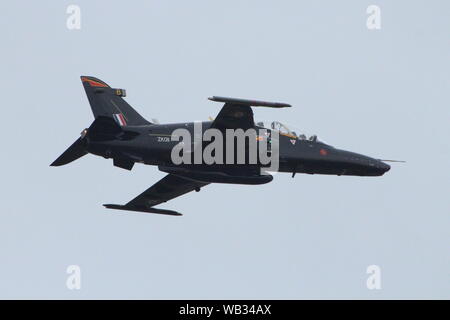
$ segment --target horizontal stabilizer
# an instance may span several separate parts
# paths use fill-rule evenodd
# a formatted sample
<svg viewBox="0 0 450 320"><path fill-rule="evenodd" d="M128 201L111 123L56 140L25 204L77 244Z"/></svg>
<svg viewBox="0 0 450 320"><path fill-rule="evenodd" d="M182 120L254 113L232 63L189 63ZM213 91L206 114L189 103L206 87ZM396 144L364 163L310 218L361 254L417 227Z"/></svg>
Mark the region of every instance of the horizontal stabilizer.
<svg viewBox="0 0 450 320"><path fill-rule="evenodd" d="M251 100L236 98L214 96L208 98L209 100L217 102L230 103L228 104L242 105L251 106L258 107L256 106L267 107L278 108L291 107L291 105L286 103L274 102L261 101L255 100Z"/></svg>
<svg viewBox="0 0 450 320"><path fill-rule="evenodd" d="M163 209L151 208L132 206L125 205L109 204L104 204L104 207L111 209L123 210L132 211L142 212L160 214L176 216L181 216L182 214L178 212L170 210Z"/></svg>
<svg viewBox="0 0 450 320"><path fill-rule="evenodd" d="M53 162L50 166L61 166L69 163L87 154L87 153L84 147L84 142L82 137L81 137L75 141L70 147Z"/></svg>

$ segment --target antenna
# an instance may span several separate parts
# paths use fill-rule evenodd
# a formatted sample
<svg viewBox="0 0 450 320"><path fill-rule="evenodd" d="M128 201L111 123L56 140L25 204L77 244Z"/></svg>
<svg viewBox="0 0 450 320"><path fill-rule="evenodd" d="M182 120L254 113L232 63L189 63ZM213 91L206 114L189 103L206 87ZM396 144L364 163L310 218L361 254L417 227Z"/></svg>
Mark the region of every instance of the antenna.
<svg viewBox="0 0 450 320"><path fill-rule="evenodd" d="M396 160L382 159L378 159L379 161L388 162L395 162L402 163L406 163L406 161L400 160Z"/></svg>

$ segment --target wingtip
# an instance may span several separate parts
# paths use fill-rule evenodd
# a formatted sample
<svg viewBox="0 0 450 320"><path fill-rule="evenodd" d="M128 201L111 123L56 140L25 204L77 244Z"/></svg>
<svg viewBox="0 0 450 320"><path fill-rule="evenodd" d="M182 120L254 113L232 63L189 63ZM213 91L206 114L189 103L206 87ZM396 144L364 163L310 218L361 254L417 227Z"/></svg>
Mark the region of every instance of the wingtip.
<svg viewBox="0 0 450 320"><path fill-rule="evenodd" d="M124 205L112 204L103 204L104 207L110 209L115 209L120 210L131 211L149 213L159 214L175 216L182 216L182 214L178 212L171 210L163 209L151 208L145 209L141 208L137 208Z"/></svg>
<svg viewBox="0 0 450 320"><path fill-rule="evenodd" d="M58 159L54 161L48 166L56 167L57 166L61 166L61 165L58 160Z"/></svg>
<svg viewBox="0 0 450 320"><path fill-rule="evenodd" d="M246 105L254 107L264 107L279 108L292 107L292 105L286 103L278 102L274 102L258 100L253 100L237 98L218 96L212 96L207 99L215 102L219 102L235 104L239 104Z"/></svg>

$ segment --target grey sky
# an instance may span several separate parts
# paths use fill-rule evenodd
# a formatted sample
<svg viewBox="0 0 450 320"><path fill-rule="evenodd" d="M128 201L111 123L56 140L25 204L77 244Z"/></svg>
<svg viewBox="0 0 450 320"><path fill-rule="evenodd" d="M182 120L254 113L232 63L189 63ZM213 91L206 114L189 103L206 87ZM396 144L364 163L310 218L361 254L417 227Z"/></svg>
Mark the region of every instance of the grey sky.
<svg viewBox="0 0 450 320"><path fill-rule="evenodd" d="M444 1L255 1L120 1L8 1L1 4L0 34L1 42L2 134L0 226L0 298L410 298L450 298L450 254L449 146L450 2ZM182 197L160 207L182 211L180 218L105 210L101 203L125 203L165 175L154 167L138 165L130 172L112 166L111 161L89 155L65 167L53 168L48 165L78 137L79 132L94 120L79 75L93 75L116 87L127 89L127 101L144 116L166 122L204 120L217 114L222 105L207 101L207 96L218 95L289 102L294 108L278 110L254 110L257 118L287 121L335 146L381 158L408 160L406 164L394 164L386 176L375 178L320 176L278 174L272 183L260 186L211 185L196 193ZM72 292L65 287L67 265L78 264L82 270L82 290ZM372 3L381 6L382 30L370 31L366 28L366 7ZM367 265L380 265L382 272L382 290L366 289ZM81 31L66 29L67 5L76 3L81 9Z"/></svg>

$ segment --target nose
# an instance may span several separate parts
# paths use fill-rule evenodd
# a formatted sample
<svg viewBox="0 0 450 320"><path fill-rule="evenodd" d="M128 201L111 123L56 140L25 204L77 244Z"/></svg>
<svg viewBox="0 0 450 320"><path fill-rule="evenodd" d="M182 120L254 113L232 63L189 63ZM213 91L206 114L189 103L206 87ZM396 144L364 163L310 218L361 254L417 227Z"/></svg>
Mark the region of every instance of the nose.
<svg viewBox="0 0 450 320"><path fill-rule="evenodd" d="M376 167L383 173L384 173L390 170L391 166L381 161L378 161Z"/></svg>

